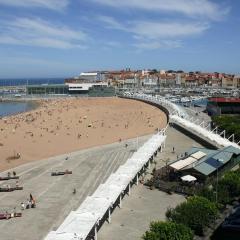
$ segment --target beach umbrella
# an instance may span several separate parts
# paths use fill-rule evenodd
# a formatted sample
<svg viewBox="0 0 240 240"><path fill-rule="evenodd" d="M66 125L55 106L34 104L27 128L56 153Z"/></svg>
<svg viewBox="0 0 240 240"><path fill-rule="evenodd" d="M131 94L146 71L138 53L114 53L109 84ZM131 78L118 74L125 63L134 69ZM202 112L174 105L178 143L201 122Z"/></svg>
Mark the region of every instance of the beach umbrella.
<svg viewBox="0 0 240 240"><path fill-rule="evenodd" d="M189 175L188 175L181 177L181 180L183 181L190 182L198 180L193 176Z"/></svg>

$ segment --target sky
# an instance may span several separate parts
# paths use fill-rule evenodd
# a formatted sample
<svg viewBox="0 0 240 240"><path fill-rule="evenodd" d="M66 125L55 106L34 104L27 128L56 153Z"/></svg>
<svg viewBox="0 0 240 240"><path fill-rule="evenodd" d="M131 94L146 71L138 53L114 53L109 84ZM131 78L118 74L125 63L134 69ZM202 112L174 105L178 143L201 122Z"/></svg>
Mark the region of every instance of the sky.
<svg viewBox="0 0 240 240"><path fill-rule="evenodd" d="M134 69L152 69L196 71L209 72L224 72L236 74L240 72L240 16L239 12L240 6L240 0L0 0L0 78L69 77L79 75L82 71Z"/></svg>

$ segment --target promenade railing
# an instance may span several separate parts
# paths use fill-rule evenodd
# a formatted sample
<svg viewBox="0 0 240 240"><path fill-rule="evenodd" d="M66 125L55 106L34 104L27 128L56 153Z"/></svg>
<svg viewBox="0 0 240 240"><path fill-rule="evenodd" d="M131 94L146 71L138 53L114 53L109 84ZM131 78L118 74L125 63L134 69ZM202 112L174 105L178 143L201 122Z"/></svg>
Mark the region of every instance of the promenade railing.
<svg viewBox="0 0 240 240"><path fill-rule="evenodd" d="M193 133L199 136L206 138L222 147L231 146L231 145L235 147L240 148L240 142L235 142L234 134L227 138L225 130L219 132L217 128L211 129L211 123L205 121L198 116L191 116L187 114L184 108L173 103L163 97L159 96L155 96L144 94L134 93L136 94L129 93L125 93L125 97L134 99L143 100L151 103L158 104L168 110L169 114L170 121L187 129L191 129Z"/></svg>

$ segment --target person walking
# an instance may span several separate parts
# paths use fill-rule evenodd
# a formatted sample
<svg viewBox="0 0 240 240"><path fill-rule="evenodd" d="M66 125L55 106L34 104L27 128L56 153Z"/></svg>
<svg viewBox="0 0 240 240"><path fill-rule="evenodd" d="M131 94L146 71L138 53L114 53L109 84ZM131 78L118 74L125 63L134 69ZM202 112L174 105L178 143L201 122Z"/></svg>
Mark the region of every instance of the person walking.
<svg viewBox="0 0 240 240"><path fill-rule="evenodd" d="M23 201L21 204L21 210L24 210L25 208L25 203Z"/></svg>

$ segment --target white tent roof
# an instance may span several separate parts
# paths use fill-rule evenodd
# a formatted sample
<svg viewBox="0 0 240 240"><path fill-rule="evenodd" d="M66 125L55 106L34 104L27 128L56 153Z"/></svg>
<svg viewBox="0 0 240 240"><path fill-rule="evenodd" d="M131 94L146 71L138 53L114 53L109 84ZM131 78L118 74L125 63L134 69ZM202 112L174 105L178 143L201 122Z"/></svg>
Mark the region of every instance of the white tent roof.
<svg viewBox="0 0 240 240"><path fill-rule="evenodd" d="M197 152L191 155L191 157L192 157L199 160L200 159L205 156L206 156L206 153L205 153L201 151L197 151Z"/></svg>
<svg viewBox="0 0 240 240"><path fill-rule="evenodd" d="M229 146L233 146L237 148L240 148L240 146L237 144L232 142L227 139L224 138L219 135L212 132L204 128L178 116L172 114L171 119L174 121L180 124L181 124L187 128L188 128L200 135L201 135L212 141L217 143L219 145L225 147Z"/></svg>
<svg viewBox="0 0 240 240"><path fill-rule="evenodd" d="M190 182L198 180L195 178L195 177L190 175L187 175L180 178L184 181Z"/></svg>
<svg viewBox="0 0 240 240"><path fill-rule="evenodd" d="M96 190L92 196L95 197L104 197L111 201L112 204L114 204L119 196L122 192L124 189L124 187L123 186L111 185L105 184L101 184Z"/></svg>
<svg viewBox="0 0 240 240"><path fill-rule="evenodd" d="M76 213L86 213L84 212L94 213L94 214L96 217L96 221L104 215L111 206L111 202L106 198L88 196L76 211Z"/></svg>
<svg viewBox="0 0 240 240"><path fill-rule="evenodd" d="M149 159L157 150L162 144L165 140L166 136L163 136L162 133L158 133L150 138L146 143L142 146L127 161L124 165L120 166L118 170L107 179L107 181L99 186L91 197L87 197L86 199L76 211L72 211L58 229L57 231L49 233L45 240L73 240L78 239L85 240L89 233L92 229L104 215L109 208L114 204L120 195L127 187L129 183L133 180L136 175L149 160Z"/></svg>
<svg viewBox="0 0 240 240"><path fill-rule="evenodd" d="M121 166L120 166L116 172L118 174L128 174L135 177L138 171L139 167L133 165L125 164Z"/></svg>
<svg viewBox="0 0 240 240"><path fill-rule="evenodd" d="M236 143L234 143L222 137L221 136L210 131L185 119L188 115L183 108L159 96L152 96L140 93L136 93L138 94L126 94L128 97L136 99L142 99L161 105L165 107L169 110L171 119L178 123L179 123L188 128L207 138L212 141L216 142L217 144L221 146L226 147L231 145L237 148L240 148L240 146ZM178 115L173 115L174 113L175 111Z"/></svg>
<svg viewBox="0 0 240 240"><path fill-rule="evenodd" d="M197 161L197 159L190 157L187 158L182 160L180 160L178 161L173 163L173 164L170 165L171 167L177 170L179 170Z"/></svg>
<svg viewBox="0 0 240 240"><path fill-rule="evenodd" d="M60 226L56 232L57 234L72 233L76 234L79 238L81 238L85 239L93 227L96 223L96 217L94 213L88 213L90 212L82 213L77 213L74 211L72 211L65 220Z"/></svg>
<svg viewBox="0 0 240 240"><path fill-rule="evenodd" d="M46 240L75 240L78 238L75 237L79 235L77 235L73 233L56 233L56 231L51 231L47 236L45 239ZM80 237L77 239L82 239Z"/></svg>
<svg viewBox="0 0 240 240"><path fill-rule="evenodd" d="M121 186L123 190L126 189L126 188L128 185L132 180L132 176L129 174L122 174L114 173L116 174L111 174L110 176L105 183L105 184L110 185Z"/></svg>

